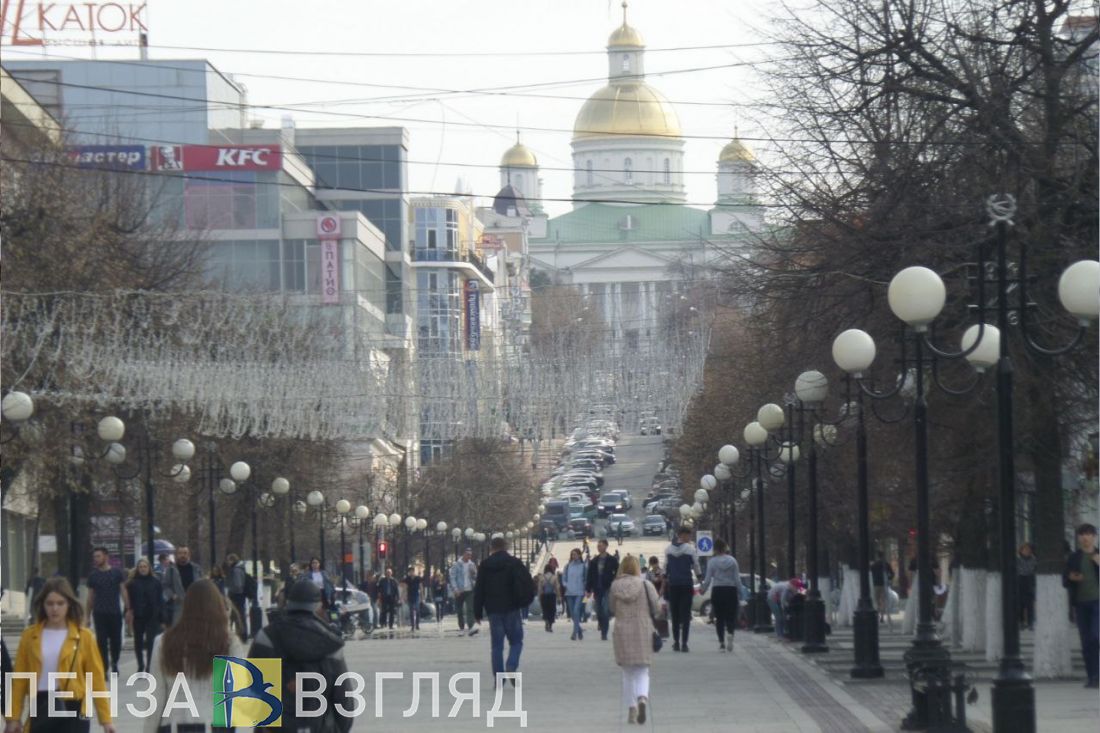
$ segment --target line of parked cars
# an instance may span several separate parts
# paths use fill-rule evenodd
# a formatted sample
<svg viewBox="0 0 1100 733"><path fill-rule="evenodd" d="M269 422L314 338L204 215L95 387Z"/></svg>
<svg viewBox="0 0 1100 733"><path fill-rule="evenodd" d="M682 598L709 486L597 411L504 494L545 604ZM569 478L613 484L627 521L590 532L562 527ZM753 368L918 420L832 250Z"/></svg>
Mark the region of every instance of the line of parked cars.
<svg viewBox="0 0 1100 733"><path fill-rule="evenodd" d="M579 426L565 443L559 462L540 489L546 509L540 521L541 529L556 535L564 533L572 537L593 537L595 533L593 523L596 518L623 511L624 492L607 492L601 495L600 490L604 483L603 468L615 463L615 446L619 436L619 427L611 417L609 406L596 406L586 418L578 419ZM630 503L630 497L626 494L624 502Z"/></svg>

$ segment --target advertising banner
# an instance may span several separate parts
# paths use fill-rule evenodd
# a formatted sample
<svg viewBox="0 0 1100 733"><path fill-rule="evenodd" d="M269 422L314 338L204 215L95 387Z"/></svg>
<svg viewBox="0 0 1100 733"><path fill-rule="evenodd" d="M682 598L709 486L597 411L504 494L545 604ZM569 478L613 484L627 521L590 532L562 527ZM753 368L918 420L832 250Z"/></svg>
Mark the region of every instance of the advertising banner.
<svg viewBox="0 0 1100 733"><path fill-rule="evenodd" d="M141 145L86 145L70 147L67 152L71 161L80 168L90 168L120 170L146 170L146 148Z"/></svg>
<svg viewBox="0 0 1100 733"><path fill-rule="evenodd" d="M186 145L154 146L151 150L151 169L157 171L279 171L282 165L281 146L275 145L216 146Z"/></svg>
<svg viewBox="0 0 1100 733"><path fill-rule="evenodd" d="M480 351L480 296L479 285L476 280L468 280L465 284L464 293L466 324L466 346L469 351Z"/></svg>
<svg viewBox="0 0 1100 733"><path fill-rule="evenodd" d="M339 303L339 290L340 286L339 267L339 241L334 239L326 239L321 242L322 262L322 304L334 304Z"/></svg>
<svg viewBox="0 0 1100 733"><path fill-rule="evenodd" d="M0 9L1 20L0 45L23 46L79 46L140 45L141 36L149 31L147 2L112 2L9 0L3 0Z"/></svg>

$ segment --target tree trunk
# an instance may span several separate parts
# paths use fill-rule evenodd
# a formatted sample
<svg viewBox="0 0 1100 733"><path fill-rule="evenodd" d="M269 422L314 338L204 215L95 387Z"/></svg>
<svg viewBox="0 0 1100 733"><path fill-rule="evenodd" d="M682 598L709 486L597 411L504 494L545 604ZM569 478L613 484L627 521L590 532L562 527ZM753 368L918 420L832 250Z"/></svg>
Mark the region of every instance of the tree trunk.
<svg viewBox="0 0 1100 733"><path fill-rule="evenodd" d="M1062 586L1061 575L1043 573L1037 574L1035 640L1033 655L1033 675L1038 679L1064 678L1072 675L1071 651L1074 638L1074 629L1069 620L1069 605L1067 593Z"/></svg>
<svg viewBox="0 0 1100 733"><path fill-rule="evenodd" d="M961 567L955 569L951 577L947 600L943 614L945 642L951 647L957 649L961 647L962 637L961 606L960 602L961 590Z"/></svg>
<svg viewBox="0 0 1100 733"><path fill-rule="evenodd" d="M998 572L989 572L986 579L985 594L985 660L992 662L997 661L1004 655L1004 633L1001 610L1002 574Z"/></svg>
<svg viewBox="0 0 1100 733"><path fill-rule="evenodd" d="M962 638L961 646L964 651L983 651L985 642L984 625L985 584L987 572L984 568L970 568L964 566L960 568L960 614Z"/></svg>
<svg viewBox="0 0 1100 733"><path fill-rule="evenodd" d="M919 613L918 585L919 581L918 574L915 570L910 577L910 589L906 600L904 617L902 621L901 630L902 635L909 636L914 635Z"/></svg>

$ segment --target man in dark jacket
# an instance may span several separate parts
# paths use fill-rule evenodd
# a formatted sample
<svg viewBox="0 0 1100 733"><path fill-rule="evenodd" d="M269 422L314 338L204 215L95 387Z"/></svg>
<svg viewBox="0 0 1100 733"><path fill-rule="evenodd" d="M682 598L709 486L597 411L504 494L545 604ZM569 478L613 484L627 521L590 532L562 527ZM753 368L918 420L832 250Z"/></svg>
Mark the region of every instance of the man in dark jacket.
<svg viewBox="0 0 1100 733"><path fill-rule="evenodd" d="M246 591L247 585L247 575L244 565L236 554L231 553L226 556L226 593L240 616L241 622L241 640L246 641L248 637L246 606L247 595Z"/></svg>
<svg viewBox="0 0 1100 733"><path fill-rule="evenodd" d="M606 540L602 539L597 543L598 554L589 561L586 576L586 592L592 593L600 632L602 640L607 640L610 614L609 601L609 594L611 585L617 575L619 562L617 557L609 555L607 551L608 545Z"/></svg>
<svg viewBox="0 0 1100 733"><path fill-rule="evenodd" d="M392 630L395 623L397 606L400 594L398 582L393 576L392 568L386 568L384 577L378 583L377 590L380 608L380 627L387 627Z"/></svg>
<svg viewBox="0 0 1100 733"><path fill-rule="evenodd" d="M693 530L687 526L681 526L677 531L677 539L668 545L665 551L666 561L665 576L666 580L665 593L669 603L669 614L672 625L673 651L688 652L688 640L690 624L694 577L702 575L696 548L691 541Z"/></svg>
<svg viewBox="0 0 1100 733"><path fill-rule="evenodd" d="M1100 648L1100 551L1097 547L1097 530L1094 525L1086 523L1078 527L1076 533L1079 548L1068 557L1062 583L1069 591L1071 604L1074 609L1086 667L1087 677L1086 688L1100 688L1100 676L1098 672Z"/></svg>
<svg viewBox="0 0 1100 733"><path fill-rule="evenodd" d="M348 698L350 680L345 680L337 687L335 680L348 669L342 651L344 643L341 637L320 619L321 592L309 578L297 580L288 592L284 613L257 634L249 651L249 658L282 658L283 708L282 728L273 728L272 731L309 731L313 733L346 733L352 726L353 718L340 715L335 706L340 703L347 710L354 706ZM320 701L306 695L298 708L296 675L300 672L320 673L325 679L324 694L327 705L324 714L316 717L307 714L320 709ZM304 691L316 691L318 682L306 679L302 681Z"/></svg>
<svg viewBox="0 0 1100 733"><path fill-rule="evenodd" d="M535 592L533 579L521 560L507 553L507 541L498 535L490 541L490 555L479 565L474 590L474 618L480 624L484 616L488 615L491 638L491 661L495 686L502 672L515 672L518 668L523 645L522 609L533 603ZM505 637L510 645L506 664L502 656Z"/></svg>

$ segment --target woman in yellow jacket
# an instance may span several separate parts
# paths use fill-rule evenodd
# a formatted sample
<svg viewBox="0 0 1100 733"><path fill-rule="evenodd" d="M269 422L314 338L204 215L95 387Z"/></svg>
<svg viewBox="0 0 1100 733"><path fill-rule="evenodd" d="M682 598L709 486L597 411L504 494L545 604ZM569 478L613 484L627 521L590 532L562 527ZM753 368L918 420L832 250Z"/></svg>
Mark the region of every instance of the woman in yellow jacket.
<svg viewBox="0 0 1100 733"><path fill-rule="evenodd" d="M35 679L13 678L12 685L11 717L5 727L5 733L84 733L90 729L90 721L84 715L87 696L86 673L91 673L93 689L97 692L107 691L103 665L93 632L82 625L82 608L67 580L63 578L50 578L36 597L34 611L36 623L26 629L21 636L14 667L15 673L34 673ZM56 705L77 712L77 717L50 717L48 695L51 684L57 690L71 693L65 698L58 698ZM104 733L116 733L111 721L109 698L96 696L93 703ZM35 715L29 718L24 729L23 714L30 694L36 697L31 701ZM50 673L75 673L75 678L49 678Z"/></svg>

